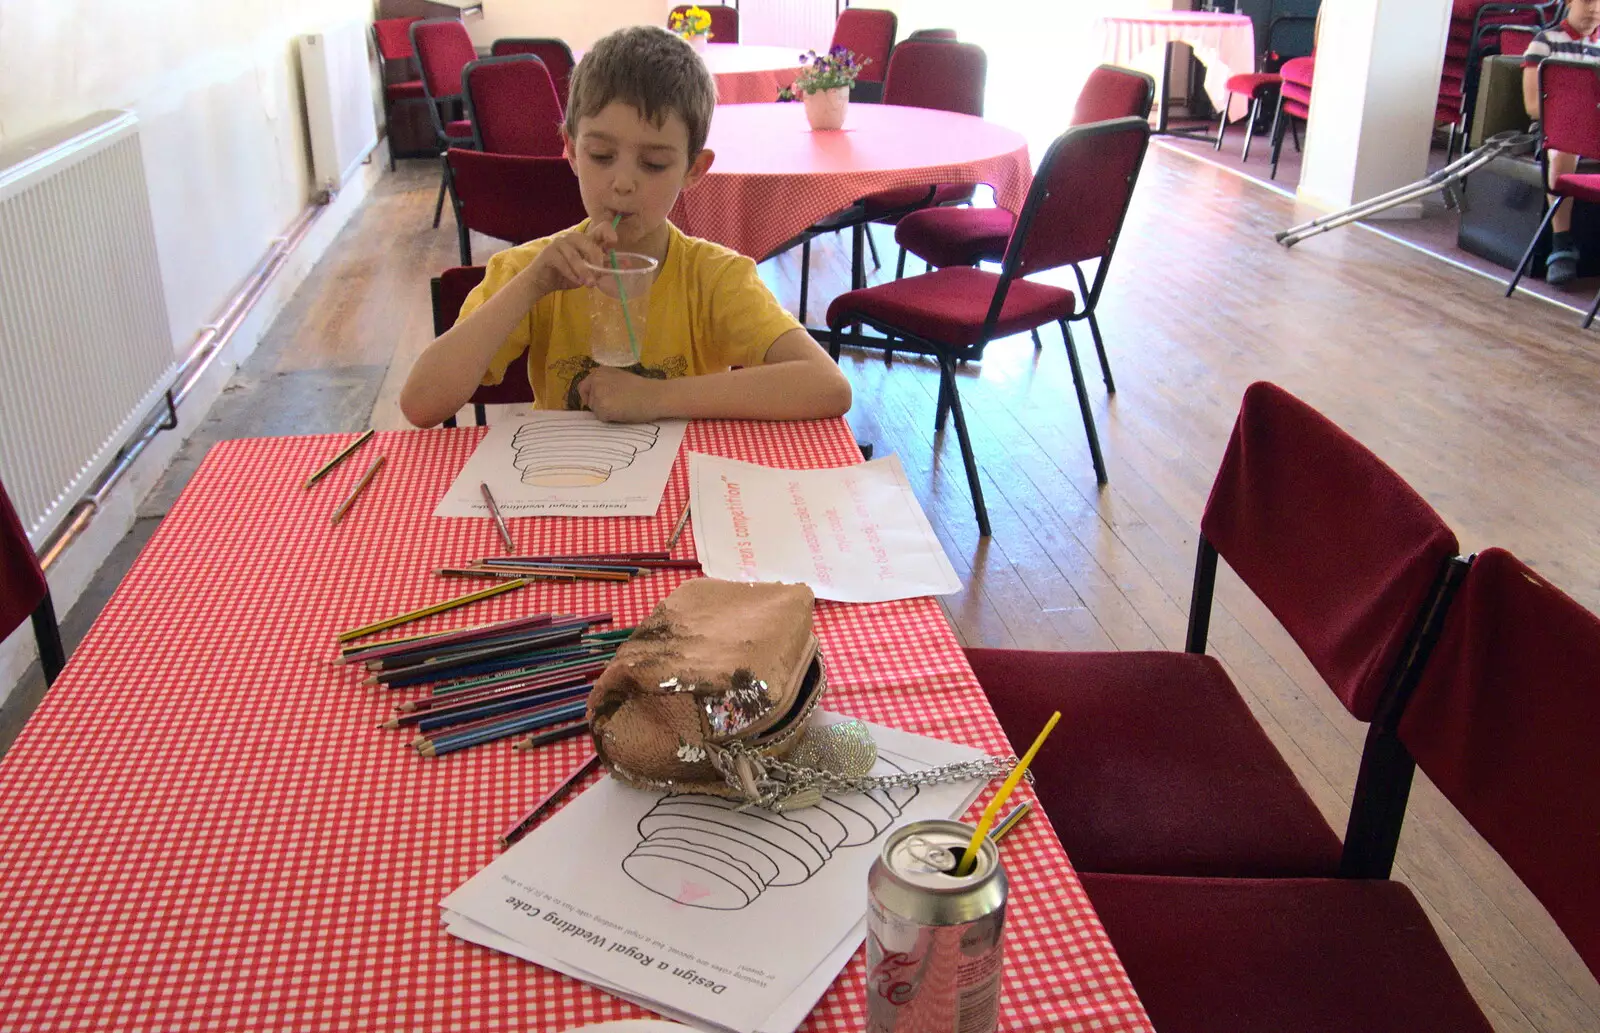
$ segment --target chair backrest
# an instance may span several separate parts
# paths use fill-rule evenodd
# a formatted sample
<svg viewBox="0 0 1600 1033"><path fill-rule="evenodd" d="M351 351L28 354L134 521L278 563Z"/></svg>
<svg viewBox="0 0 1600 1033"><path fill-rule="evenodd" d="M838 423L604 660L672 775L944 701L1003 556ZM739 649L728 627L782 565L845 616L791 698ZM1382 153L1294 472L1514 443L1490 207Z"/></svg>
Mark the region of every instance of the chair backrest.
<svg viewBox="0 0 1600 1033"><path fill-rule="evenodd" d="M672 17L686 12L693 6L699 6L710 15L711 22L710 26L711 42L733 44L739 42L739 12L737 8L729 5L698 4L682 4L674 7L669 13L669 28Z"/></svg>
<svg viewBox="0 0 1600 1033"><path fill-rule="evenodd" d="M1539 64L1538 74L1542 108L1541 126L1546 147L1559 151L1589 157L1600 156L1600 66L1565 59L1547 58Z"/></svg>
<svg viewBox="0 0 1600 1033"><path fill-rule="evenodd" d="M1201 521L1202 534L1291 635L1343 705L1359 720L1370 721L1398 669L1415 625L1434 595L1448 562L1459 552L1456 537L1436 512L1396 473L1359 442L1308 405L1272 383L1258 382L1247 389Z"/></svg>
<svg viewBox="0 0 1600 1033"><path fill-rule="evenodd" d="M578 224L586 215L576 177L566 159L559 157L535 157L485 153L453 147L447 151L459 217L464 227L516 245L564 230Z"/></svg>
<svg viewBox="0 0 1600 1033"><path fill-rule="evenodd" d="M892 11L864 8L847 8L838 16L830 47L846 47L860 60L869 60L858 76L858 81L871 82L882 82L887 74L887 67L895 42L897 30L897 15Z"/></svg>
<svg viewBox="0 0 1600 1033"><path fill-rule="evenodd" d="M982 48L972 44L944 41L907 41L895 47L891 55L883 89L882 103L936 109L978 116L983 115L986 74L986 56Z"/></svg>
<svg viewBox="0 0 1600 1033"><path fill-rule="evenodd" d="M957 30L945 28L926 28L913 31L907 38L907 41L957 41Z"/></svg>
<svg viewBox="0 0 1600 1033"><path fill-rule="evenodd" d="M1443 630L1400 719L1399 739L1438 789L1497 851L1544 905L1593 973L1600 977L1600 754L1594 747L1600 736L1600 620L1502 549L1487 549L1474 560L1445 618Z"/></svg>
<svg viewBox="0 0 1600 1033"><path fill-rule="evenodd" d="M1308 56L1292 58L1284 62L1279 71L1285 82L1309 89L1313 84L1315 64L1315 58L1313 54Z"/></svg>
<svg viewBox="0 0 1600 1033"><path fill-rule="evenodd" d="M463 69L461 86L477 149L498 154L559 157L564 153L561 134L562 110L552 79L542 61L535 56L523 54L474 60Z"/></svg>
<svg viewBox="0 0 1600 1033"><path fill-rule="evenodd" d="M1259 70L1263 72L1277 72L1284 62L1291 59L1310 55L1314 49L1314 32L1316 18L1308 16L1280 15L1272 18L1265 32L1264 50L1261 57Z"/></svg>
<svg viewBox="0 0 1600 1033"><path fill-rule="evenodd" d="M1152 108L1156 86L1154 78L1143 72L1103 63L1091 72L1076 102L1071 125L1076 126L1119 118L1134 117L1147 118Z"/></svg>
<svg viewBox="0 0 1600 1033"><path fill-rule="evenodd" d="M1002 280L1100 258L1095 283L1086 302L1092 304L1102 286L1147 147L1150 127L1144 118L1123 118L1070 128L1052 143L1035 175L1014 228L1002 264Z"/></svg>
<svg viewBox="0 0 1600 1033"><path fill-rule="evenodd" d="M4 489L0 483L0 639L4 639L29 618L48 592L48 584L21 521Z"/></svg>
<svg viewBox="0 0 1600 1033"><path fill-rule="evenodd" d="M462 72L478 56L463 23L452 18L415 21L409 28L411 42L419 64L424 92L428 99L438 101L457 96L461 86Z"/></svg>
<svg viewBox="0 0 1600 1033"><path fill-rule="evenodd" d="M576 62L570 48L563 40L556 38L526 38L509 37L495 40L491 45L491 56L509 56L515 54L531 54L543 61L554 84L563 114L566 107L571 74Z"/></svg>
<svg viewBox="0 0 1600 1033"><path fill-rule="evenodd" d="M1534 26L1516 26L1502 29L1500 33L1500 50L1502 55L1520 57L1524 55L1541 29Z"/></svg>
<svg viewBox="0 0 1600 1033"><path fill-rule="evenodd" d="M441 335L453 326L467 297L484 279L486 271L484 266L462 266L447 269L430 281L435 336ZM534 401L532 388L526 376L526 363L518 362L508 368L502 382L496 385L480 385L468 401L475 406L494 404L519 404Z"/></svg>
<svg viewBox="0 0 1600 1033"><path fill-rule="evenodd" d="M373 23L374 38L379 56L383 62L407 61L414 56L409 30L411 25L424 19L418 17L400 17L402 18L379 19Z"/></svg>

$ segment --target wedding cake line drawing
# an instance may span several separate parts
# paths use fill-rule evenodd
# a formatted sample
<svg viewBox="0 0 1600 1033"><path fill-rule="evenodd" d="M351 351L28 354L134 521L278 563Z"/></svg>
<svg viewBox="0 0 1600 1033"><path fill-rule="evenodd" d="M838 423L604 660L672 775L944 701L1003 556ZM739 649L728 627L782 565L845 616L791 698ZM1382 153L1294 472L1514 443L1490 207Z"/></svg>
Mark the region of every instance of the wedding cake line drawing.
<svg viewBox="0 0 1600 1033"><path fill-rule="evenodd" d="M513 464L523 484L540 487L588 487L603 484L616 472L632 465L638 457L656 446L662 428L656 423L630 424L533 422L519 426L512 439Z"/></svg>

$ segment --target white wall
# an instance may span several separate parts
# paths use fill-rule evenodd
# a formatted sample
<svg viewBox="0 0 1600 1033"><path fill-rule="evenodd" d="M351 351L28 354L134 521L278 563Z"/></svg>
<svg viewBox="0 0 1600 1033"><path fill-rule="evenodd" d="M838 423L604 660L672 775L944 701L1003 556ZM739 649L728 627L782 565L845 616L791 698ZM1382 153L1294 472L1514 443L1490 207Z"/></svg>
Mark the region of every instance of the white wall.
<svg viewBox="0 0 1600 1033"><path fill-rule="evenodd" d="M484 0L484 17L467 23L475 45L486 46L496 38L516 36L562 38L575 50L586 49L601 37L618 28L636 24L665 25L668 13L676 3L670 0L499 0ZM751 0L757 4L771 0Z"/></svg>

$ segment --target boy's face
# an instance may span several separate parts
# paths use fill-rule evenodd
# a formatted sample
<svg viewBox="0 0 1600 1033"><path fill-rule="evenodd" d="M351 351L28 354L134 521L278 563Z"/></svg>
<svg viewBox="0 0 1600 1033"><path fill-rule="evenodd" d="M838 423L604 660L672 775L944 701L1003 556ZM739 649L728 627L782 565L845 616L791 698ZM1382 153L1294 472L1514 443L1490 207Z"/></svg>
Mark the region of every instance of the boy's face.
<svg viewBox="0 0 1600 1033"><path fill-rule="evenodd" d="M1567 19L1573 28L1585 35L1594 31L1596 27L1600 27L1600 0L1572 0Z"/></svg>
<svg viewBox="0 0 1600 1033"><path fill-rule="evenodd" d="M586 212L592 221L610 224L620 214L616 228L619 249L664 254L666 239L665 221L680 191L698 181L711 164L713 153L705 148L690 161L687 127L680 115L670 112L659 126L644 118L634 106L616 100L592 117L579 118L576 139L566 138L567 156L578 178Z"/></svg>

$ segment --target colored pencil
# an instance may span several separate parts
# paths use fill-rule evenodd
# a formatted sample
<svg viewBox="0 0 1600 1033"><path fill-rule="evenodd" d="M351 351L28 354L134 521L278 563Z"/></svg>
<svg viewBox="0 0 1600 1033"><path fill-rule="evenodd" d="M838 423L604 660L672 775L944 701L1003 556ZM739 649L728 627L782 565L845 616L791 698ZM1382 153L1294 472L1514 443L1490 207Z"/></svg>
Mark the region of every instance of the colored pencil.
<svg viewBox="0 0 1600 1033"><path fill-rule="evenodd" d="M532 582L527 579L517 579L461 596L340 633L336 638L340 643L352 641L391 628L524 587Z"/></svg>
<svg viewBox="0 0 1600 1033"><path fill-rule="evenodd" d="M303 484L303 490L308 489L340 463L374 435L375 429L368 429L353 442L338 453L312 474L307 479Z"/></svg>
<svg viewBox="0 0 1600 1033"><path fill-rule="evenodd" d="M569 724L560 725L530 735L514 744L515 749L526 750L569 738L587 731L589 727L587 720L579 720Z"/></svg>
<svg viewBox="0 0 1600 1033"><path fill-rule="evenodd" d="M513 670L524 670L532 674L550 665L582 661L591 661L601 656L596 651L551 658L529 658L513 655L442 668L404 669L392 672L381 672L370 677L369 684L384 686L391 689L406 688L424 684L450 682Z"/></svg>
<svg viewBox="0 0 1600 1033"><path fill-rule="evenodd" d="M402 714L423 711L433 711L445 707L486 701L518 693L530 693L590 682L605 668L603 663L586 668L577 668L567 672L505 683L469 692L404 701L395 706L396 712Z"/></svg>
<svg viewBox="0 0 1600 1033"><path fill-rule="evenodd" d="M501 559L540 562L567 562L589 560L629 562L647 560L664 560L672 558L665 552L634 552L630 553L582 553L554 555L511 556L495 557Z"/></svg>
<svg viewBox="0 0 1600 1033"><path fill-rule="evenodd" d="M576 645L586 626L578 624L565 626L551 625L435 646L424 645L402 652L363 661L368 670L388 670L420 665L421 663L462 661L474 654L484 653L490 650L519 647L529 652Z"/></svg>
<svg viewBox="0 0 1600 1033"><path fill-rule="evenodd" d="M568 706L538 711L531 714L516 715L503 721L495 721L485 726L423 740L416 747L424 757L435 757L537 729L563 723L586 712L587 700L580 700Z"/></svg>
<svg viewBox="0 0 1600 1033"><path fill-rule="evenodd" d="M592 755L526 815L497 839L500 847L508 847L529 831L586 777L599 765L599 756Z"/></svg>
<svg viewBox="0 0 1600 1033"><path fill-rule="evenodd" d="M1016 786L1024 776L1030 764L1060 718L1060 711L1055 711L1041 731L981 814L978 824L968 845L958 861L954 874L960 878L970 874L976 864L980 845L992 824L997 813Z"/></svg>
<svg viewBox="0 0 1600 1033"><path fill-rule="evenodd" d="M339 662L364 662L374 658L392 655L420 648L424 643L434 646L472 640L478 636L512 632L524 628L534 628L552 623L555 619L550 613L476 625L461 629L419 634L378 641L359 646L348 646L342 649Z"/></svg>
<svg viewBox="0 0 1600 1033"><path fill-rule="evenodd" d="M1025 801L1020 803L993 826L988 835L991 840L998 842L1031 812L1032 805Z"/></svg>
<svg viewBox="0 0 1600 1033"><path fill-rule="evenodd" d="M480 491L484 499L495 526L508 552L514 551L515 546L507 525L502 515L491 491L486 482L480 482Z"/></svg>
<svg viewBox="0 0 1600 1033"><path fill-rule="evenodd" d="M353 505L361 493L374 478L383 465L386 458L383 454L379 454L374 460L348 495L340 504L332 515L331 522L336 525L346 514Z"/></svg>
<svg viewBox="0 0 1600 1033"><path fill-rule="evenodd" d="M486 563L466 568L438 568L437 572L442 576L523 577L542 580L573 581L579 580L630 581L636 572L625 568L539 566L516 564L493 564Z"/></svg>
<svg viewBox="0 0 1600 1033"><path fill-rule="evenodd" d="M530 560L517 557L486 557L479 561L477 568L511 568L560 569L627 570L635 573L655 569L698 569L702 566L697 559L678 559L560 560Z"/></svg>
<svg viewBox="0 0 1600 1033"><path fill-rule="evenodd" d="M682 510L667 543L666 549L669 554L676 544L685 528L690 514L690 501L686 499Z"/></svg>
<svg viewBox="0 0 1600 1033"><path fill-rule="evenodd" d="M569 702L581 696L586 699L593 683L581 683L576 685L534 693L520 694L509 694L504 697L455 707L403 715L385 723L382 727L393 728L415 725L419 732L429 734L438 729L542 708Z"/></svg>
<svg viewBox="0 0 1600 1033"><path fill-rule="evenodd" d="M431 691L434 696L448 696L494 685L503 686L508 683L527 680L532 677L543 677L585 668L600 662L599 660L582 659L575 661L564 661L560 663L543 665L531 670L513 670L462 681L432 686Z"/></svg>

